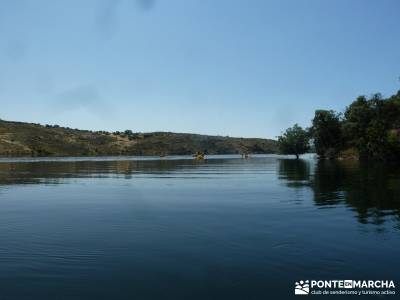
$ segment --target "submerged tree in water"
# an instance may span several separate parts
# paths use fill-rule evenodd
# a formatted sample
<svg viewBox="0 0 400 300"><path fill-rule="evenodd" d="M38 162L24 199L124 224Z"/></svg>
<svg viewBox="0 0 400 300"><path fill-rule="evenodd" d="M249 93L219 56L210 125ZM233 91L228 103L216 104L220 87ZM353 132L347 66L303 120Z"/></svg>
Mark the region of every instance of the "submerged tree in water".
<svg viewBox="0 0 400 300"><path fill-rule="evenodd" d="M278 137L278 145L279 149L282 154L289 154L296 155L297 160L300 155L306 153L309 149L309 133L297 124L292 127L287 129L282 135Z"/></svg>

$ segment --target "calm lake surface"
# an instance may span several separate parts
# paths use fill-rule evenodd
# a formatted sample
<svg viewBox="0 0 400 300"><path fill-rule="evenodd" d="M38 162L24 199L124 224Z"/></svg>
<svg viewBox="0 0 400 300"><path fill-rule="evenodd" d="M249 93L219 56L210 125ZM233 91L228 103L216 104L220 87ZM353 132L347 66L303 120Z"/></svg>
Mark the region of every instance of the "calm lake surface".
<svg viewBox="0 0 400 300"><path fill-rule="evenodd" d="M310 156L300 161L278 156L257 156L244 160L236 156L215 156L203 161L195 161L187 157L173 157L165 159L142 159L126 157L49 159L0 159L0 299L272 299L294 298L294 282L303 279L388 279L400 286L400 167L376 165L361 165L356 162L319 162Z"/></svg>

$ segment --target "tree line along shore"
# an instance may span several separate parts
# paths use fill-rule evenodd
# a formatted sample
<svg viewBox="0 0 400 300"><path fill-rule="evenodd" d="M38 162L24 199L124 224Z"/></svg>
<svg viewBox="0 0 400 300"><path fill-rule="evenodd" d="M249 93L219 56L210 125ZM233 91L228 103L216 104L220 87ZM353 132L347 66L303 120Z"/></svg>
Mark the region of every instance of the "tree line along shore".
<svg viewBox="0 0 400 300"><path fill-rule="evenodd" d="M296 124L292 127L287 129L282 135L278 137L278 147L280 152L286 154L300 155L309 151L317 153L320 158L337 159L352 159L386 161L400 161L400 90L394 95L385 99L381 94L375 94L370 97L360 96L349 105L345 109L342 114L332 110L316 110L310 127L304 129L300 126Z"/></svg>

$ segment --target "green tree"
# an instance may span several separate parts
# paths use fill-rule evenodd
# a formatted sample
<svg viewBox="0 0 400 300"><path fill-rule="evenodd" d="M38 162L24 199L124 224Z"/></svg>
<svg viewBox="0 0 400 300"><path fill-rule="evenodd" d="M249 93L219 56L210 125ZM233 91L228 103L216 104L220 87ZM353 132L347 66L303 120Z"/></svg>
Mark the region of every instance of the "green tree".
<svg viewBox="0 0 400 300"><path fill-rule="evenodd" d="M335 112L331 110L317 110L313 119L312 124L312 135L314 142L315 149L318 155L322 157L334 158L339 152L342 148L343 142L340 115Z"/></svg>
<svg viewBox="0 0 400 300"><path fill-rule="evenodd" d="M400 126L400 92L388 99L383 99L380 94L376 94L368 99L363 96L358 97L350 106L346 108L343 128L347 146L356 148L359 152L360 158L367 159L374 159L387 160L398 159L400 151L400 139L398 134Z"/></svg>
<svg viewBox="0 0 400 300"><path fill-rule="evenodd" d="M282 135L278 137L278 146L281 153L286 154L291 154L295 155L298 160L300 154L306 153L309 149L309 133L297 124L292 127L287 129Z"/></svg>
<svg viewBox="0 0 400 300"><path fill-rule="evenodd" d="M125 129L124 134L128 136L132 136L133 134L132 130L126 130Z"/></svg>

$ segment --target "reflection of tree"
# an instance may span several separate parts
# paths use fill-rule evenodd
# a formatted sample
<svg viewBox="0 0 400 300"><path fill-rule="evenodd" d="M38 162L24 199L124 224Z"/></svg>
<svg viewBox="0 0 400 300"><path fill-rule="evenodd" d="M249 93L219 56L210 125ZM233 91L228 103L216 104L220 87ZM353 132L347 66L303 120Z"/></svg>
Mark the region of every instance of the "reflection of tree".
<svg viewBox="0 0 400 300"><path fill-rule="evenodd" d="M346 170L334 161L328 160L322 160L317 163L314 175L310 183L311 186L314 192L314 200L316 205L336 205L344 201L343 181L347 175Z"/></svg>
<svg viewBox="0 0 400 300"><path fill-rule="evenodd" d="M370 223L378 225L383 223L390 218L394 216L400 216L400 169L392 166L372 164L360 164L356 162L332 161L320 161L317 166L311 185L314 191L314 200L317 205L333 205L343 201L357 213L357 217L360 223Z"/></svg>
<svg viewBox="0 0 400 300"><path fill-rule="evenodd" d="M399 166L392 166L381 164L361 164L355 161L330 161L322 160L317 162L314 172L310 172L309 163L304 161L286 160L279 160L279 178L285 180L288 187L301 187L308 186L314 191L314 204L320 206L336 206L341 203L346 205L356 212L358 221L365 224L367 223L379 225L390 219L395 219L400 220L400 170Z"/></svg>
<svg viewBox="0 0 400 300"><path fill-rule="evenodd" d="M290 187L302 187L309 184L310 176L310 164L308 161L291 159L280 159L279 162L279 178L285 180L287 185Z"/></svg>

